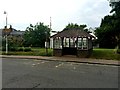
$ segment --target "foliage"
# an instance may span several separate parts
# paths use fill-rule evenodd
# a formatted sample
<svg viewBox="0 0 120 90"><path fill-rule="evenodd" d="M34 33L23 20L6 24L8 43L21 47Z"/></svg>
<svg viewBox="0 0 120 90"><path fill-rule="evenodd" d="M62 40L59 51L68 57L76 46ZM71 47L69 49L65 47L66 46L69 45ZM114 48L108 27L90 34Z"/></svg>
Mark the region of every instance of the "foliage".
<svg viewBox="0 0 120 90"><path fill-rule="evenodd" d="M83 30L87 32L89 32L88 28L87 30L87 25L85 24L81 25L70 23L63 29L78 29Z"/></svg>
<svg viewBox="0 0 120 90"><path fill-rule="evenodd" d="M114 7L111 11L111 13L114 12L112 15L108 15L103 18L101 22L101 24L99 28L96 28L95 32L97 37L98 37L98 41L100 45L101 48L116 48L114 47L119 46L120 48L120 24L119 26L120 22L120 2L118 2L114 4L113 3Z"/></svg>
<svg viewBox="0 0 120 90"><path fill-rule="evenodd" d="M117 52L118 53L120 54L120 49L118 49Z"/></svg>
<svg viewBox="0 0 120 90"><path fill-rule="evenodd" d="M17 51L17 47L10 47L8 51Z"/></svg>
<svg viewBox="0 0 120 90"><path fill-rule="evenodd" d="M42 23L37 23L34 27L31 23L29 27L27 27L24 35L24 46L30 47L28 46L37 47L45 47L45 44L44 46L46 39L46 37L48 41L50 34L50 28Z"/></svg>
<svg viewBox="0 0 120 90"><path fill-rule="evenodd" d="M23 45L23 40L22 36L17 35L15 36L9 35L7 36L8 44L8 51L17 51L17 47L19 47ZM4 35L2 38L2 51L5 51L6 49L6 37Z"/></svg>
<svg viewBox="0 0 120 90"><path fill-rule="evenodd" d="M16 51L24 51L24 47L18 47L18 50Z"/></svg>
<svg viewBox="0 0 120 90"><path fill-rule="evenodd" d="M8 37L7 35L8 45L8 50L11 51L16 51L16 48L22 46L23 44L23 40L22 36L13 36L9 35ZM5 51L6 49L6 37L4 37L6 36L2 37L2 51Z"/></svg>
<svg viewBox="0 0 120 90"><path fill-rule="evenodd" d="M9 46L15 47L19 47L23 46L23 39L24 41L23 37L18 35L19 36L8 36L8 42Z"/></svg>
<svg viewBox="0 0 120 90"><path fill-rule="evenodd" d="M2 46L2 36L0 34L0 47L3 47ZM0 31L0 33L1 33L1 32ZM1 49L2 49L3 48L1 48Z"/></svg>
<svg viewBox="0 0 120 90"><path fill-rule="evenodd" d="M28 47L23 49L25 50L23 51L27 52L31 51L31 48Z"/></svg>

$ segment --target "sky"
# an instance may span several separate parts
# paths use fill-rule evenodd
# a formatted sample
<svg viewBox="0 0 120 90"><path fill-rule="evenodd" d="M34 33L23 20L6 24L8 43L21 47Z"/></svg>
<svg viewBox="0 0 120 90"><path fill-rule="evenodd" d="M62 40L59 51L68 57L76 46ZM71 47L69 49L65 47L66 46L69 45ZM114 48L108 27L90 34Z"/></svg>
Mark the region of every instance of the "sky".
<svg viewBox="0 0 120 90"><path fill-rule="evenodd" d="M0 28L3 28L5 25L5 20L6 16L4 13L4 11L6 11L8 15L7 14L8 21L8 25L12 25L12 27L18 30L22 30L23 31L31 24L35 25L38 22L43 22L45 26L46 25L50 25L50 18L51 16L52 30L55 31L60 31L64 29L66 25L67 25L70 23L77 23L78 25L83 24L85 24L89 27L87 28L93 27L91 28L99 27L101 22L101 19L104 18L105 15L108 15L111 9L109 5L109 4L108 0L0 0Z"/></svg>

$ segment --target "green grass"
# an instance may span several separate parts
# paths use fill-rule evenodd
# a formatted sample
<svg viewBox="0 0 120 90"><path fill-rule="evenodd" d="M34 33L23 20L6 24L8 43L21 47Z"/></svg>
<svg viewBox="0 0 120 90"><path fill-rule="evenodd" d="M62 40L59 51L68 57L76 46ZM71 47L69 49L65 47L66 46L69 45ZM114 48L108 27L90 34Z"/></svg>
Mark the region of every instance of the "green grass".
<svg viewBox="0 0 120 90"><path fill-rule="evenodd" d="M16 51L12 52L14 51L9 51L7 55L26 55L37 56L52 56L52 49L48 49L48 54L46 55L46 49L44 48L32 48L32 51L27 52L21 51ZM6 53L4 52L1 53L4 55L6 55Z"/></svg>
<svg viewBox="0 0 120 90"><path fill-rule="evenodd" d="M90 58L101 59L115 60L120 60L120 54L117 54L115 50L116 49L93 49L93 52L91 56L90 57ZM32 51L27 52L21 51L14 52L16 51L12 52L10 52L6 55L25 55L38 56L52 56L53 50L52 49L48 49L48 55L46 55L46 49L44 48L32 48ZM1 53L5 55L6 54L5 51Z"/></svg>
<svg viewBox="0 0 120 90"><path fill-rule="evenodd" d="M115 60L120 60L120 54L117 54L115 50L116 49L93 49L93 52L90 58L102 59Z"/></svg>

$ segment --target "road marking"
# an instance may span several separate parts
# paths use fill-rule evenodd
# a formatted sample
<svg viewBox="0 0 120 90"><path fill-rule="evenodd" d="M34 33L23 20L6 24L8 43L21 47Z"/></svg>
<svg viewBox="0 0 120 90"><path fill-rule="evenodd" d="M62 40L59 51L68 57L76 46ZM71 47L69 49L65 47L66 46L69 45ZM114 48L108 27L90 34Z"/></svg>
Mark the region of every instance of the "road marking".
<svg viewBox="0 0 120 90"><path fill-rule="evenodd" d="M54 66L57 68L59 66Z"/></svg>
<svg viewBox="0 0 120 90"><path fill-rule="evenodd" d="M76 69L76 67L73 67L73 69Z"/></svg>
<svg viewBox="0 0 120 90"><path fill-rule="evenodd" d="M46 62L42 61L41 64L42 62L42 64Z"/></svg>
<svg viewBox="0 0 120 90"><path fill-rule="evenodd" d="M43 60L33 60L39 62Z"/></svg>
<svg viewBox="0 0 120 90"><path fill-rule="evenodd" d="M36 66L36 64L32 64L32 66Z"/></svg>
<svg viewBox="0 0 120 90"><path fill-rule="evenodd" d="M39 64L41 63L36 63Z"/></svg>
<svg viewBox="0 0 120 90"><path fill-rule="evenodd" d="M56 68L61 66L65 63L61 63L55 66Z"/></svg>

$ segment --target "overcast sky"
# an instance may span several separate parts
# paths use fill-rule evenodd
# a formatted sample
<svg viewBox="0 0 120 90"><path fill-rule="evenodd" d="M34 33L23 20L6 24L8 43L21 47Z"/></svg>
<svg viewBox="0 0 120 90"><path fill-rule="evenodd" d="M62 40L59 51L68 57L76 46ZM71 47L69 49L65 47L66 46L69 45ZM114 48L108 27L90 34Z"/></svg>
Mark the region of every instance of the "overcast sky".
<svg viewBox="0 0 120 90"><path fill-rule="evenodd" d="M111 9L109 6L109 2L106 0L0 0L0 28L3 28L5 24L5 16L3 13L5 10L8 14L8 24L10 24L15 28L19 30L25 30L27 26L29 26L30 23L34 25L38 22L44 22L45 25L49 25L50 21L50 17L51 17L52 23L52 30L56 31L60 31L69 23L76 23L80 25L81 24L87 24L88 28L90 27L94 28L99 26L101 22L101 19L106 15L108 15Z"/></svg>

